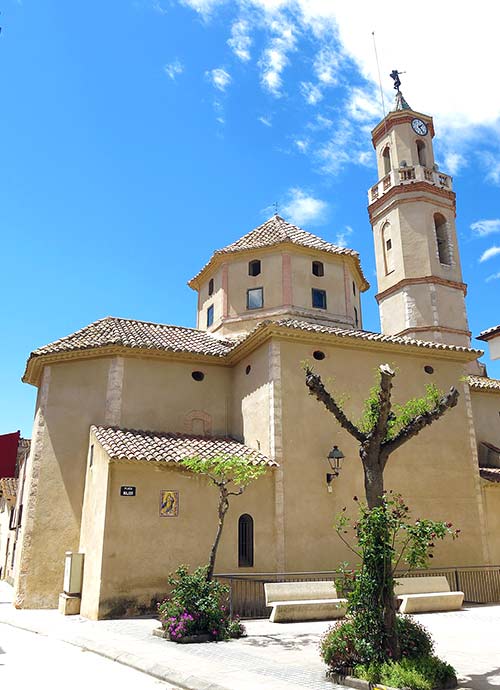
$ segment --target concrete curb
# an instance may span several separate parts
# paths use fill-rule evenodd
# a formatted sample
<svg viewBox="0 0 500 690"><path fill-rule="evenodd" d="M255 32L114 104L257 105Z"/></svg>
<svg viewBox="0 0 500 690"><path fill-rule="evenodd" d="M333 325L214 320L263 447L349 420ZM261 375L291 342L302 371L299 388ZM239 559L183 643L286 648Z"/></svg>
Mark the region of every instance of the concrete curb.
<svg viewBox="0 0 500 690"><path fill-rule="evenodd" d="M68 639L56 633L51 634L25 623L16 623L9 620L0 619L0 623L19 629L46 637L53 637L63 642L129 667L185 690L231 690L230 688L199 678L193 675L187 675L164 665L148 661L141 657L109 645L98 644L86 638L78 638Z"/></svg>

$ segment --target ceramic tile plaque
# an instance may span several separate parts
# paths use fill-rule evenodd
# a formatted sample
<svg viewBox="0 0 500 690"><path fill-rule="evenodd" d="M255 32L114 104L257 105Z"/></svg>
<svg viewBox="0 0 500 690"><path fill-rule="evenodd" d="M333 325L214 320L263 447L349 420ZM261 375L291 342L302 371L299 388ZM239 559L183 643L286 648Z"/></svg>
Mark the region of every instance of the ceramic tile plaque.
<svg viewBox="0 0 500 690"><path fill-rule="evenodd" d="M177 517L179 513L179 492L171 490L160 490L160 502L159 513L160 517Z"/></svg>

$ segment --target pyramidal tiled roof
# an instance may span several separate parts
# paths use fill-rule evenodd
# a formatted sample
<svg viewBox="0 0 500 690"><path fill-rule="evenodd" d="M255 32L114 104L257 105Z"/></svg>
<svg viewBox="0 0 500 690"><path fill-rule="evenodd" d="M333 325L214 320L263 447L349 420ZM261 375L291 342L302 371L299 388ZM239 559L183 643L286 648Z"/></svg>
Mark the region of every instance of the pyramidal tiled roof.
<svg viewBox="0 0 500 690"><path fill-rule="evenodd" d="M204 437L191 435L106 427L92 425L91 430L110 458L114 460L136 460L141 461L179 463L188 458L197 457L204 459L209 459L221 457L240 457L255 465L265 464L269 466L277 466L277 463L267 457L257 450L251 448L229 437Z"/></svg>
<svg viewBox="0 0 500 690"><path fill-rule="evenodd" d="M236 340L221 339L207 332L192 328L160 324L114 317L106 317L90 324L74 333L33 351L29 358L33 357L61 352L91 349L117 345L129 348L133 348L182 352L223 357L236 345Z"/></svg>
<svg viewBox="0 0 500 690"><path fill-rule="evenodd" d="M210 260L189 283L191 285L203 272L217 256L221 255L274 246L280 244L289 243L308 248L328 252L333 254L350 256L354 258L361 277L365 284L364 289L368 289L369 285L361 269L358 252L352 249L335 245L286 221L280 216L276 214L261 225L252 230L236 241L221 249L216 250Z"/></svg>

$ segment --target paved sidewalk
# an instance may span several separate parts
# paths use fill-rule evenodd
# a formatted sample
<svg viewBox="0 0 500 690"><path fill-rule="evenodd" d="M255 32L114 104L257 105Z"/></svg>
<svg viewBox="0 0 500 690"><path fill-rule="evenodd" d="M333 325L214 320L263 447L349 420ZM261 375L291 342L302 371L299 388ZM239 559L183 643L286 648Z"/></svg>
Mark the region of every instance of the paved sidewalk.
<svg viewBox="0 0 500 690"><path fill-rule="evenodd" d="M177 686L191 690L276 690L337 690L341 687L325 680L325 668L318 655L318 641L328 623L274 624L262 620L246 621L248 637L227 642L196 645L180 645L152 636L153 629L159 626L156 620L145 618L92 622L80 616L65 617L52 610L15 610L10 603L11 587L0 581L0 622L61 640L120 662ZM435 639L437 653L456 667L461 677L460 687L469 690L493 690L500 687L500 605L468 608L458 612L420 615L416 617L429 628Z"/></svg>

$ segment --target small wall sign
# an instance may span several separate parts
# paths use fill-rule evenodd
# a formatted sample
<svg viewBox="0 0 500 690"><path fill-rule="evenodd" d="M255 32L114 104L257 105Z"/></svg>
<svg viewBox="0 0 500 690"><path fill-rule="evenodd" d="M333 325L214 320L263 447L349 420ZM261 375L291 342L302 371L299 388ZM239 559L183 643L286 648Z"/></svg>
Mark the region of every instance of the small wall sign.
<svg viewBox="0 0 500 690"><path fill-rule="evenodd" d="M171 490L160 490L160 498L159 513L160 517L177 517L179 514L179 492Z"/></svg>
<svg viewBox="0 0 500 690"><path fill-rule="evenodd" d="M123 496L136 496L136 487L134 486L121 486L120 491L120 495Z"/></svg>

